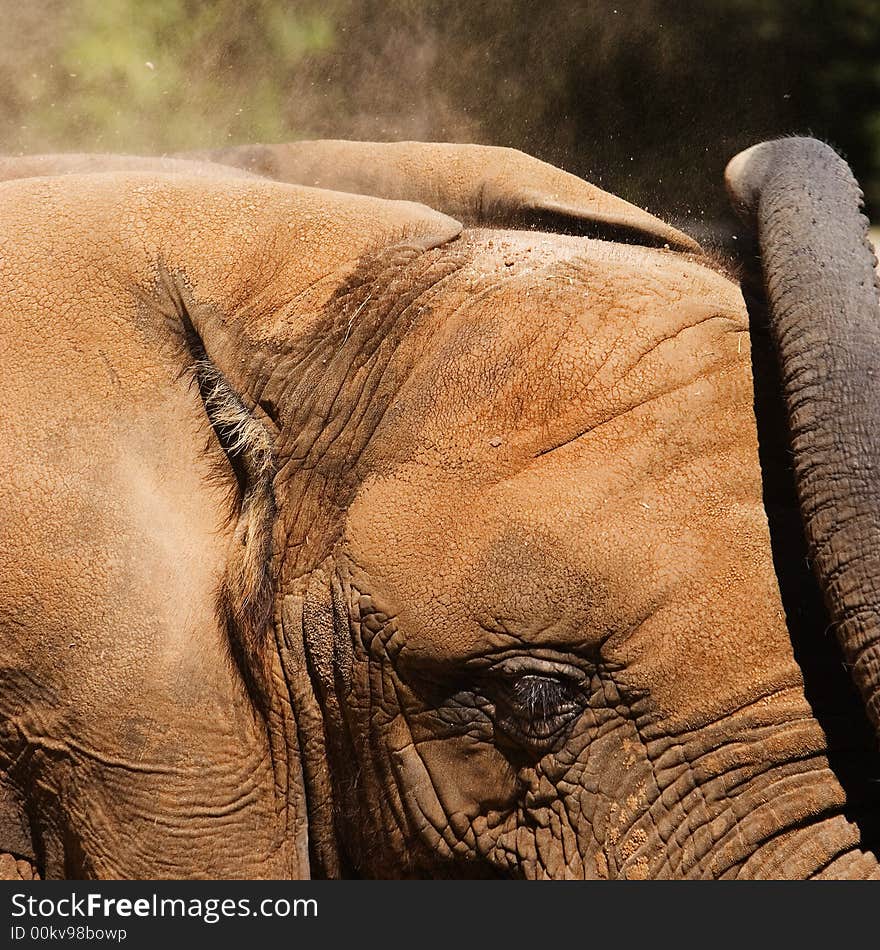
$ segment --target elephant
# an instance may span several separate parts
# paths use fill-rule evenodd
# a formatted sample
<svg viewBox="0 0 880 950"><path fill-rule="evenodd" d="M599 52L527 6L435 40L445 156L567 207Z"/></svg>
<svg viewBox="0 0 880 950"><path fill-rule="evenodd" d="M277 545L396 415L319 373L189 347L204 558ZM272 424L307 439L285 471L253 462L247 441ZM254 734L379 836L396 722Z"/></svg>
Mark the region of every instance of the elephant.
<svg viewBox="0 0 880 950"><path fill-rule="evenodd" d="M173 157L45 156L0 161L0 194L4 474L0 566L0 870L23 876L94 878L880 878L874 837L878 713L872 408L876 289L855 182L829 146L798 138L763 144L733 159L726 177L732 201L756 232L760 256L733 269L673 226L571 175L508 148L424 143L292 143Z"/></svg>

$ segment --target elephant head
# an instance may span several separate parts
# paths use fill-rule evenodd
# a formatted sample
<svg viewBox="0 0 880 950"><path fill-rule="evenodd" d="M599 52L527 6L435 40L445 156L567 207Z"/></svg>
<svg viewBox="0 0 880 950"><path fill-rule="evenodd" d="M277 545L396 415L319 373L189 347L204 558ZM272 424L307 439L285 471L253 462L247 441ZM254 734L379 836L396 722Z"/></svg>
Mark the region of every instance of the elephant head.
<svg viewBox="0 0 880 950"><path fill-rule="evenodd" d="M0 186L2 214L7 449L0 601L3 641L0 753L6 792L0 849L33 859L48 875L163 876L869 877L879 869L862 836L860 809L833 763L847 744L861 754L860 733L832 736L813 708L781 599L764 501L755 417L748 316L737 284L668 224L518 152L450 146L311 143L288 176L299 181L309 153L321 157L320 188L268 181L215 168L151 167L10 181Z"/></svg>

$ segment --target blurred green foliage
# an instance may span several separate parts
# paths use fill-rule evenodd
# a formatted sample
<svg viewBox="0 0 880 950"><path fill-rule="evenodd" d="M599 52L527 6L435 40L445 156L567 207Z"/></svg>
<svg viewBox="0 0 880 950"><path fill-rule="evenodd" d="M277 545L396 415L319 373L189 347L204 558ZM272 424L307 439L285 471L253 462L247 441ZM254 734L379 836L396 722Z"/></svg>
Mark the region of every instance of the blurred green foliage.
<svg viewBox="0 0 880 950"><path fill-rule="evenodd" d="M210 4L193 0L74 0L63 4L38 0L21 10L4 0L4 19L13 26L4 41L0 72L5 90L0 123L10 150L67 149L162 152L253 139L277 140L291 135L287 101L296 87L297 71L306 56L319 54L335 40L330 19L304 3L295 7L269 0L216 0ZM17 21L21 26L21 41L15 42Z"/></svg>
<svg viewBox="0 0 880 950"><path fill-rule="evenodd" d="M876 0L599 0L487 0L481 4L459 0L204 0L0 0L0 130L4 151L93 150L161 152L231 143L322 136L383 139L410 138L489 142L517 146L550 160L654 210L680 216L715 217L724 203L719 179L726 159L740 148L771 135L810 131L839 147L855 168L874 208L880 211L880 2Z"/></svg>

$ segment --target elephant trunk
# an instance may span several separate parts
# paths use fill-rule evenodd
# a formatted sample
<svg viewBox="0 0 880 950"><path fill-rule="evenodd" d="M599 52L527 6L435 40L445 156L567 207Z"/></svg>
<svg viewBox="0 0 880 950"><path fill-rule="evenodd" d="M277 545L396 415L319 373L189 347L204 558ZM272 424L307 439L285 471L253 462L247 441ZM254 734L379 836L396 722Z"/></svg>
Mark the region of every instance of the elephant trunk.
<svg viewBox="0 0 880 950"><path fill-rule="evenodd" d="M875 273L876 261L867 236L867 221L861 212L861 192L847 165L829 146L810 138L793 138L759 144L737 155L726 167L727 189L736 208L757 231L771 330L779 359L792 441L796 484L811 556L843 653L876 732L880 735L880 428L880 304Z"/></svg>

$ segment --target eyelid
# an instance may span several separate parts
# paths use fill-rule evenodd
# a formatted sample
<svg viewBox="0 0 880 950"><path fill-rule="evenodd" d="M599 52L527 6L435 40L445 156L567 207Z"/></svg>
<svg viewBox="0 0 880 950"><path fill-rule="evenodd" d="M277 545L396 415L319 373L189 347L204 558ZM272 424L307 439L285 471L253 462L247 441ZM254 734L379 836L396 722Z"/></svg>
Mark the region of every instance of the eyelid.
<svg viewBox="0 0 880 950"><path fill-rule="evenodd" d="M581 685L588 679L583 671L569 664L532 657L524 656L515 656L504 659L490 667L488 672L501 675L510 678L518 678L528 676L532 676L563 680L572 685Z"/></svg>

